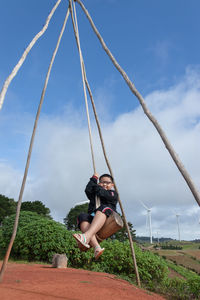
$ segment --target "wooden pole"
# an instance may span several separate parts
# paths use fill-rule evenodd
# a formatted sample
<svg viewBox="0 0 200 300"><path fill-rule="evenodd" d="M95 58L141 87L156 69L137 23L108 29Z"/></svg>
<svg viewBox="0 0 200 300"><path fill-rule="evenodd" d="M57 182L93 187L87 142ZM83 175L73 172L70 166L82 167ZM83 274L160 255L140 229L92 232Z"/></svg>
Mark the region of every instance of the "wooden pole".
<svg viewBox="0 0 200 300"><path fill-rule="evenodd" d="M60 34L58 39L57 44L52 56L51 60L46 77L38 108L35 120L32 134L26 163L23 179L19 195L17 207L15 220L12 234L5 257L4 258L0 273L0 282L2 282L3 278L7 265L7 264L13 244L15 239L18 226L21 204L24 190L30 162L32 151L35 136L38 122L43 102L48 82L53 63L59 47L60 43L66 24L69 14L69 8L68 8Z"/></svg>
<svg viewBox="0 0 200 300"><path fill-rule="evenodd" d="M0 109L1 109L3 104L6 93L9 86L11 82L16 75L18 71L22 65L26 58L28 54L34 45L37 41L44 33L47 29L50 21L54 13L61 1L62 0L58 0L48 16L46 21L43 27L40 32L39 31L29 44L27 48L25 50L22 56L15 67L14 68L11 73L5 81L2 89L0 95Z"/></svg>

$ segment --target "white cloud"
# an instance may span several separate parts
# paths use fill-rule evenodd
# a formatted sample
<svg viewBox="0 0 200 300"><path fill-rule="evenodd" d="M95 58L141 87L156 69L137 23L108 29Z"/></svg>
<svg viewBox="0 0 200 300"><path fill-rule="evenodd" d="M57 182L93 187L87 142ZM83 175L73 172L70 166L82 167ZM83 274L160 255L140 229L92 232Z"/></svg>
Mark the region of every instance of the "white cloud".
<svg viewBox="0 0 200 300"><path fill-rule="evenodd" d="M147 235L146 222L146 213L139 200L143 201L147 206L152 207L152 218L153 236L165 236L177 238L176 218L172 211L180 211L180 220L181 238L186 239L199 238L199 231L198 217L200 213L199 208L189 189L163 144L156 130L144 114L140 107L133 111L119 116L114 122L101 124L108 156L110 160L128 221L133 223L138 235ZM70 208L78 202L85 200L84 188L93 171L90 150L87 128L83 123L83 115L73 111L73 107L67 107L62 117L43 116L40 121L32 158L28 181L25 189L24 200L41 200L50 210L55 219L62 222ZM199 158L200 148L200 90L199 73L189 69L182 81L168 90L156 91L150 94L146 98L147 105L160 122L172 144L198 188L200 184L200 162ZM16 195L16 190L21 179L21 175L3 161L0 174L6 174L5 179L0 181L0 191L8 196ZM107 171L103 157L98 137L94 129L94 146L97 169L99 173Z"/></svg>
<svg viewBox="0 0 200 300"><path fill-rule="evenodd" d="M13 198L15 197L16 198L19 188L19 180L21 179L21 175L20 172L12 168L6 160L0 160L0 194L6 195L8 197Z"/></svg>

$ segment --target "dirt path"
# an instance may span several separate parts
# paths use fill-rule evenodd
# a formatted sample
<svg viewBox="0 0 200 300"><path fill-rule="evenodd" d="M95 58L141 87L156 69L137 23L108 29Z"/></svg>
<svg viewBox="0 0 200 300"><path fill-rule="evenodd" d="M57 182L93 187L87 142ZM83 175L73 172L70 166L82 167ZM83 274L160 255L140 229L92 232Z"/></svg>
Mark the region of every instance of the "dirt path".
<svg viewBox="0 0 200 300"><path fill-rule="evenodd" d="M165 299L160 296L140 289L135 286L130 284L124 280L118 279L113 275L69 268L63 269L55 269L47 265L25 264L9 263L2 283L0 283L0 300L9 300L13 299L18 300L49 300L53 299L80 300L86 299L91 300L109 300L113 299L118 300L132 300L136 299L143 300L151 300L156 299L158 300Z"/></svg>

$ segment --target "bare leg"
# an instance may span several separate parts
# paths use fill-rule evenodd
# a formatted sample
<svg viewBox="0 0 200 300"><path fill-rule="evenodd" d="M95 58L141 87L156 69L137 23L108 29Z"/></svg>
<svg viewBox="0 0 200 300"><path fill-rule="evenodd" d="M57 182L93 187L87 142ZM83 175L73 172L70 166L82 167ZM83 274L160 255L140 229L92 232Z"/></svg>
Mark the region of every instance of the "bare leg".
<svg viewBox="0 0 200 300"><path fill-rule="evenodd" d="M103 213L99 211L97 211L90 226L89 227L84 233L86 238L87 243L89 243L91 240L91 238L93 243L95 237L96 240L95 234L101 229L104 224L106 220L106 215ZM97 241L96 239L97 245L99 245Z"/></svg>
<svg viewBox="0 0 200 300"><path fill-rule="evenodd" d="M84 233L89 230L89 229L91 225L91 224L85 221L83 221L80 225L81 231ZM96 238L95 233L91 238L89 243L91 247L95 248L96 246L100 246Z"/></svg>

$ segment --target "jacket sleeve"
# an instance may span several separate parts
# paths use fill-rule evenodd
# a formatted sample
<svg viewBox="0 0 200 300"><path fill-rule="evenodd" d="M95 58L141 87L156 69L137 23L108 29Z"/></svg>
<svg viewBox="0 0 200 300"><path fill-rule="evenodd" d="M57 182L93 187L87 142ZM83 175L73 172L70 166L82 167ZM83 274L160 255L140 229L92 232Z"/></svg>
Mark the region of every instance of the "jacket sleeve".
<svg viewBox="0 0 200 300"><path fill-rule="evenodd" d="M97 178L94 176L90 178L90 180L87 185L85 189L85 192L89 200L90 199L91 201L91 197L92 199L95 195L95 190L94 188L97 184Z"/></svg>

